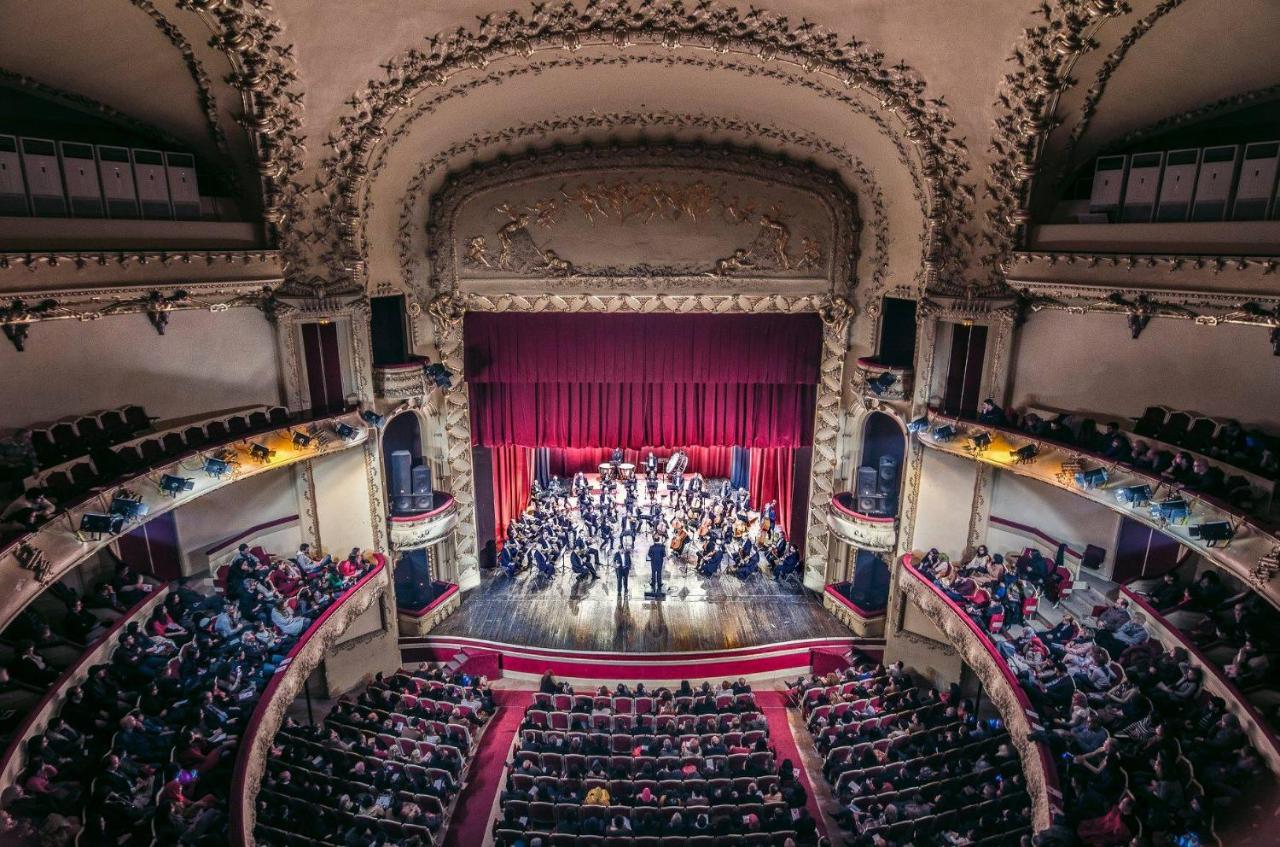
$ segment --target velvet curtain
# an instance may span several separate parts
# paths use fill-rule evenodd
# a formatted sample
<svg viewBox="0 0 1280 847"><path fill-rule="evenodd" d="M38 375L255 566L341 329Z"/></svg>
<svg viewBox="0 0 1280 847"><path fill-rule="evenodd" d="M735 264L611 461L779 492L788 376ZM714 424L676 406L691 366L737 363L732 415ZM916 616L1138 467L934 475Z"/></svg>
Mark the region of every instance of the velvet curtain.
<svg viewBox="0 0 1280 847"><path fill-rule="evenodd" d="M586 473L596 473L600 464L608 461L613 449L608 447L588 447L584 448L549 448L549 471L551 476L570 477L579 471ZM707 478L729 478L731 472L733 448L724 446L689 446L681 448L690 456L687 474L701 473ZM643 463L650 450L659 458L659 470L665 469L667 458L673 453L675 448L663 447L645 447L640 449L624 449L624 461L636 464L638 476L642 471Z"/></svg>
<svg viewBox="0 0 1280 847"><path fill-rule="evenodd" d="M533 452L531 448L514 445L502 445L491 448L493 487L493 499L495 519L495 537L500 545L504 538L508 524L523 512L529 502L533 475Z"/></svg>
<svg viewBox="0 0 1280 847"><path fill-rule="evenodd" d="M468 313L464 325L466 379L470 390L473 443L486 446L505 444L575 448L642 448L648 445L791 447L811 444L821 345L821 324L816 315L668 315Z"/></svg>
<svg viewBox="0 0 1280 847"><path fill-rule="evenodd" d="M750 465L748 489L753 510L760 510L771 500L777 500L778 524L789 538L793 536L791 522L792 515L794 458L792 448L777 447L773 448L752 448L750 452Z"/></svg>

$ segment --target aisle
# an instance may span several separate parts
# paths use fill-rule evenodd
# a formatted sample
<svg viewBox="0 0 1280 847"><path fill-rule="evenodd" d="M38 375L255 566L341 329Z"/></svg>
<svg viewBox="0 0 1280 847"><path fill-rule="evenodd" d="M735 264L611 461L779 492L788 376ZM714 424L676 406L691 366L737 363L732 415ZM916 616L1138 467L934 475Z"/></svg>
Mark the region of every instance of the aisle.
<svg viewBox="0 0 1280 847"><path fill-rule="evenodd" d="M513 739L522 721L526 709L533 699L532 690L504 690L493 691L497 713L481 739L469 771L469 780L458 799L444 842L444 847L476 847L484 842L496 797L502 786L503 766L512 746Z"/></svg>
<svg viewBox="0 0 1280 847"><path fill-rule="evenodd" d="M785 759L790 759L800 780L806 791L808 811L817 823L819 835L828 835L824 819L820 811L816 794L799 748L792 732L788 717L788 709L783 692L756 690L755 699L769 725L769 738L776 752L778 765Z"/></svg>

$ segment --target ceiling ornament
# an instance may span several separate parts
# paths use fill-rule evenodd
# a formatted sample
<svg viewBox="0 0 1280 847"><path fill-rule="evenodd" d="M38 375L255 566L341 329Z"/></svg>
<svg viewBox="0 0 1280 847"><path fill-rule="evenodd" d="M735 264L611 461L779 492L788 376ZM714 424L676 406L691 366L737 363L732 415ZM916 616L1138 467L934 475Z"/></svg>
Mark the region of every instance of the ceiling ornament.
<svg viewBox="0 0 1280 847"><path fill-rule="evenodd" d="M1127 147L1146 139L1180 127L1195 124L1216 116L1280 98L1280 84L1276 84L1233 94L1225 97L1164 118L1146 126L1123 135L1108 145L1108 149L1119 149Z"/></svg>
<svg viewBox="0 0 1280 847"><path fill-rule="evenodd" d="M890 241L887 207L883 193L870 170L846 149L811 134L733 118L656 111L652 112L593 113L568 117L558 117L484 133L456 142L421 165L400 202L396 244L404 291L414 292L418 281L425 276L419 266L426 253L414 246L418 217L431 177L457 158L487 158L479 155L488 147L517 140L540 138L554 131L568 131L575 135L596 127L696 128L715 133L735 132L754 139L764 139L829 157L843 165L843 173L856 183L851 199L859 204L859 217L865 221L872 234L866 286L860 286L862 298L872 302L884 286L888 275L888 252Z"/></svg>
<svg viewBox="0 0 1280 847"><path fill-rule="evenodd" d="M431 201L426 230L430 268L428 297L489 279L529 278L548 286L565 282L581 288L583 278L604 279L632 290L706 289L724 285L723 277L763 280L822 278L834 293L844 296L856 287L858 218L857 201L833 173L778 157L721 145L656 145L648 146L555 149L497 163L480 163L448 180ZM580 266L553 250L554 233L576 224L579 245L584 233L603 233L605 227L650 227L661 221L697 231L699 250L713 227L720 239L742 230L728 256L706 256L698 266L629 265L624 267ZM793 232L789 202L802 203L822 217ZM485 213L497 233L471 231L477 212ZM686 246L663 236L664 256ZM496 208L484 208L487 203L489 194L500 198ZM553 193L536 187L541 182L556 187ZM783 193L766 200L754 192ZM655 245L641 241L642 256Z"/></svg>
<svg viewBox="0 0 1280 847"><path fill-rule="evenodd" d="M529 59L537 52L576 52L587 45L625 50L634 45L707 52L715 58L729 54L749 58L756 70L774 72L783 67L803 71L802 83L824 96L837 95L827 82L847 91L861 88L900 129L893 137L914 147L929 189L930 243L926 259L926 278L931 285L945 285L941 277L958 278L961 262L949 255L965 246L958 236L962 221L969 220L972 189L960 182L969 169L963 142L952 136L953 124L942 101L924 98L925 83L907 64L886 65L882 54L854 38L842 44L836 35L805 21L793 27L787 18L752 9L748 13L702 1L691 8L673 0L650 0L634 7L625 0L603 0L584 7L535 5L527 17L517 12L482 17L476 30L459 29L429 38L427 49L416 49L384 64L386 79L372 81L349 101L352 110L329 140L333 154L325 160L319 187L322 217L330 219L338 238L330 240L330 260L343 270L364 258L359 233L363 194L370 178L370 157L386 139L393 120L425 89L446 85L454 75L484 69L505 58ZM868 108L845 93L841 99ZM714 58L715 67L726 67L730 62Z"/></svg>
<svg viewBox="0 0 1280 847"><path fill-rule="evenodd" d="M1109 18L1127 14L1132 10L1124 0L1044 0L1038 9L1045 22L1027 29L1008 61L1017 67L1004 75L996 103L991 144L992 160L984 192L989 202L983 236L986 253L981 260L987 271L987 279L973 284L984 292L997 292L1004 288L1004 266L1013 250L1021 246L1030 217L1030 199L1039 159L1048 135L1058 124L1054 113L1062 92L1076 84L1070 73L1078 55L1097 47L1092 34Z"/></svg>

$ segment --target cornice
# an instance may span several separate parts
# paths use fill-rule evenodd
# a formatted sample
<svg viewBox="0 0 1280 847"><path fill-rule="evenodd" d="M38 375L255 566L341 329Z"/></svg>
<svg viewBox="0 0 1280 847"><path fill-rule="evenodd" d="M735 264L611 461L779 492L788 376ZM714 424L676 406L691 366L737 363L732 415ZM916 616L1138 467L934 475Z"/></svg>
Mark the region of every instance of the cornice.
<svg viewBox="0 0 1280 847"><path fill-rule="evenodd" d="M484 16L475 30L461 29L428 38L429 50L413 50L384 64L387 78L373 81L349 100L353 112L341 120L341 131L329 137L335 153L324 161L321 180L322 205L333 222L338 269L359 274L364 251L359 236L363 197L371 177L370 157L384 144L392 124L424 89L447 86L455 75L487 70L491 64L510 60L526 62L539 52L576 53L587 46L625 51L634 46L705 52L717 67L724 67L736 57L749 57L754 67L799 69L813 88L834 97L826 82L846 90L861 88L902 127L893 137L919 149L920 167L929 186L930 243L927 277L935 283L939 267L962 265L952 251L962 249L959 222L967 219L971 193L958 182L969 169L961 142L951 136L952 124L941 101L924 99L924 82L905 62L888 68L882 55L854 38L842 44L837 36L805 21L795 28L784 18L753 9L746 14L702 2L689 11L682 3L660 0L633 7L625 0L607 0L578 9L569 4L552 8L536 4L527 18L514 10L503 17ZM958 237L939 239L937 233L953 229ZM870 112L870 106L859 101L856 110Z"/></svg>

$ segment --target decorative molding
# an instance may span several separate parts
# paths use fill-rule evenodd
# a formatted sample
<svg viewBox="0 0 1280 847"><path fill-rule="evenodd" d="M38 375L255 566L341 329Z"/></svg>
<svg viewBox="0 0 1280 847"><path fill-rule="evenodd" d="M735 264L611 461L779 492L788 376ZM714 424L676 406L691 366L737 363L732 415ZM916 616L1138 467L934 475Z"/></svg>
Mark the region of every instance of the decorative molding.
<svg viewBox="0 0 1280 847"><path fill-rule="evenodd" d="M1013 250L1022 244L1030 218L1029 206L1039 160L1048 137L1058 123L1054 115L1061 93L1077 84L1070 72L1079 55L1098 46L1092 35L1110 18L1129 14L1130 8L1124 0L1045 0L1037 10L1045 22L1024 30L1024 37L1014 49L1009 60L1017 68L1004 76L997 97L990 150L992 154L985 190L989 203L983 237L986 254L980 258L987 271L986 279L972 284L971 291L986 294L1003 292L1003 268Z"/></svg>
<svg viewBox="0 0 1280 847"><path fill-rule="evenodd" d="M457 610L461 602L461 592L455 585L448 589L449 593L424 615L398 614L398 625L401 638L424 636L431 631Z"/></svg>
<svg viewBox="0 0 1280 847"><path fill-rule="evenodd" d="M463 241L476 246L475 236L457 231L457 218L465 203L478 193L527 180L558 176L568 181L578 174L598 174L610 171L688 172L704 179L713 175L736 176L797 187L821 200L829 215L834 243L825 247L831 253L829 267L820 269L834 293L847 297L856 284L857 236L856 200L834 174L773 157L719 145L643 145L628 147L581 147L540 152L495 166L483 163L451 178L433 198L427 225L428 255L431 265L427 296L432 298L463 285L459 273L467 262L490 264L487 253L456 255ZM681 290L723 287L731 281L735 287L753 282L778 285L780 279L753 276L754 264L728 267L722 258L711 272L701 268L694 272L662 268L620 269L601 271L608 285L622 285L627 290ZM523 242L535 284L558 289L568 286L579 288L602 284L600 278L581 279L573 266L546 250L537 250L528 233L530 214L514 212L501 237L517 251L516 241Z"/></svg>
<svg viewBox="0 0 1280 847"><path fill-rule="evenodd" d="M491 64L514 60L525 64L488 72L485 80L497 81L530 65L535 54L595 47L625 51L632 47L664 50L662 61L682 61L690 51L708 54L710 66L745 71L748 67L725 56L747 58L752 73L771 74L829 97L838 97L856 111L871 117L900 149L918 148L919 170L929 187L929 226L926 276L933 282L940 268L959 273L962 244L957 234L971 202L971 190L959 182L969 167L962 143L951 135L952 124L941 101L924 99L925 84L905 62L889 67L881 54L854 38L841 45L837 36L805 21L794 28L786 18L753 9L744 15L735 9L701 2L692 10L672 0L656 0L634 8L625 0L607 0L584 7L535 5L530 15L484 16L475 30L460 29L428 38L428 50L415 49L385 63L386 79L373 81L349 100L352 111L328 140L335 153L325 160L319 187L321 202L333 224L331 264L349 272L361 268L364 250L359 233L364 192L373 175L369 159L388 138L389 127L424 89L449 85L453 76L487 70ZM863 88L869 103L839 92ZM463 96L468 89L463 84L445 92L444 97ZM598 56L576 56L567 61L597 62ZM891 130L886 114L902 128ZM396 132L412 122L411 116Z"/></svg>
<svg viewBox="0 0 1280 847"><path fill-rule="evenodd" d="M1041 262L1052 268L1062 264L1072 267L1079 265L1085 269L1102 268L1120 269L1128 272L1164 270L1168 273L1183 271L1207 271L1216 276L1224 272L1261 271L1263 276L1273 274L1280 266L1280 257L1264 256L1189 254L1097 253L1072 252L1066 253L1019 251L1010 256L1009 276L1017 278L1019 266L1028 266Z"/></svg>
<svg viewBox="0 0 1280 847"><path fill-rule="evenodd" d="M390 549L397 552L430 547L447 537L459 523L459 512L456 500L451 497L444 507L416 517L396 517L389 521Z"/></svg>
<svg viewBox="0 0 1280 847"><path fill-rule="evenodd" d="M855 390L863 394L864 401L870 403L897 402L907 401L911 396L913 384L913 370L909 367L904 368L886 365L877 362L874 357L860 357L855 362L852 384ZM895 379L890 385L877 392L869 387L870 383L887 374Z"/></svg>
<svg viewBox="0 0 1280 847"><path fill-rule="evenodd" d="M829 585L827 589L822 593L823 605L834 617L847 627L857 636L863 638L879 638L883 633L886 613L882 611L870 616L863 616L858 614L845 603L832 595L832 590Z"/></svg>
<svg viewBox="0 0 1280 847"><path fill-rule="evenodd" d="M399 365L382 366L374 364L372 373L374 398L380 401L395 402L407 399L420 399L428 393L423 363L419 362L411 366Z"/></svg>
<svg viewBox="0 0 1280 847"><path fill-rule="evenodd" d="M0 271L14 271L21 269L34 273L46 268L50 269L72 266L77 272L96 267L127 270L133 266L159 265L163 267L179 269L184 266L204 264L210 267L221 264L271 264L275 269L280 261L280 251L268 250L244 250L240 251L99 251L83 252L29 251L0 253Z"/></svg>
<svg viewBox="0 0 1280 847"><path fill-rule="evenodd" d="M875 552L894 554L897 538L897 519L872 518L845 507L840 503L840 498L851 498L850 492L843 492L832 497L832 504L827 513L827 523L835 537L853 547Z"/></svg>
<svg viewBox="0 0 1280 847"><path fill-rule="evenodd" d="M948 643L931 638L911 631L904 628L899 628L894 635L895 640L900 639L917 646L921 646L949 657L958 655L958 651Z"/></svg>
<svg viewBox="0 0 1280 847"><path fill-rule="evenodd" d="M1125 134L1107 145L1108 149L1119 149L1127 147L1154 136L1159 135L1181 126L1195 124L1206 119L1272 100L1280 98L1280 84L1276 84L1233 94L1228 96L1167 117L1134 131Z"/></svg>

